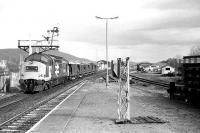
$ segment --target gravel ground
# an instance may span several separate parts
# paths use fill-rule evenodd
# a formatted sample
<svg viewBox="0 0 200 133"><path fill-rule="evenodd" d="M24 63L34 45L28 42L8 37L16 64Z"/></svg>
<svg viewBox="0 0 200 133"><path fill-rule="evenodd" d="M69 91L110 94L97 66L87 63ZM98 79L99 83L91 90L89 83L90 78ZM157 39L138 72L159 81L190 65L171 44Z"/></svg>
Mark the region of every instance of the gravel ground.
<svg viewBox="0 0 200 133"><path fill-rule="evenodd" d="M114 121L118 118L117 111L117 92L119 87L118 83L110 83L108 88L105 87L105 83L100 83L99 80L91 81L80 90L86 92L86 96L83 102L78 109L66 129L66 132L73 133L135 133L194 133L200 133L200 109L196 107L191 106L179 101L173 101L169 100L168 95L165 90L161 88L157 88L153 86L139 86L135 84L131 86L131 117L144 116L154 116L159 118L167 122L163 124L153 123L155 124L126 124L116 125Z"/></svg>

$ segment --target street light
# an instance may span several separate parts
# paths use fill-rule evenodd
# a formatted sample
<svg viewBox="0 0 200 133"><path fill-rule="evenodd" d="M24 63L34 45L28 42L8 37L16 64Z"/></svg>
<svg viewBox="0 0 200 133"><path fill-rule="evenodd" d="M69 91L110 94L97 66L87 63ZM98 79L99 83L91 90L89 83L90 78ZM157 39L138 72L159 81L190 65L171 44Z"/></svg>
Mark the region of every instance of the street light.
<svg viewBox="0 0 200 133"><path fill-rule="evenodd" d="M117 19L118 17L119 16L114 17L104 18L98 16L94 16L98 19L102 19L106 20L106 54L107 68L106 81L106 88L108 85L109 80L108 69L108 49L107 38L107 34L108 20L111 19Z"/></svg>

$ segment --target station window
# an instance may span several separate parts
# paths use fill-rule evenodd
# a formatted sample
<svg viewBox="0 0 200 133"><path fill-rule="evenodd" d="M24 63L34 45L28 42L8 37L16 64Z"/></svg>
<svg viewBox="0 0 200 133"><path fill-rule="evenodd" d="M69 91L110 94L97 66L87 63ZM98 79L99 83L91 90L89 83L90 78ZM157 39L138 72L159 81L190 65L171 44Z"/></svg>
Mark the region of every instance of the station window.
<svg viewBox="0 0 200 133"><path fill-rule="evenodd" d="M200 57L197 58L197 63L200 63Z"/></svg>
<svg viewBox="0 0 200 133"><path fill-rule="evenodd" d="M189 59L184 59L184 63L189 63Z"/></svg>
<svg viewBox="0 0 200 133"><path fill-rule="evenodd" d="M195 58L190 58L190 63L195 63Z"/></svg>

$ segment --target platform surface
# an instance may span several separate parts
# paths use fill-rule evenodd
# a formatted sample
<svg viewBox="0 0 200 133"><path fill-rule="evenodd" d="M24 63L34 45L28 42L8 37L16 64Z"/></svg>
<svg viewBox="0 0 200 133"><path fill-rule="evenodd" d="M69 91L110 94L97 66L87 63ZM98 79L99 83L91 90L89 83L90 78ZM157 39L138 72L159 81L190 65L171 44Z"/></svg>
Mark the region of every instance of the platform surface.
<svg viewBox="0 0 200 133"><path fill-rule="evenodd" d="M33 133L169 133L176 132L174 133L192 132L196 132L200 131L198 122L193 123L189 120L192 119L194 122L194 118L187 118L183 115L178 112L176 108L180 106L184 109L182 105L176 104L172 104L168 98L160 97L154 89L150 87L146 87L142 88L134 85L131 86L131 119L133 123L119 124L115 123L118 117L117 110L118 105L117 102L117 96L119 87L119 83L110 83L107 89L105 83L97 80L93 80L88 82L79 89L76 93L66 100L55 109L47 116L41 121L31 128L28 132ZM159 91L159 93L164 93L164 91ZM166 123L162 123L162 121L167 121ZM148 92L152 89L152 93ZM159 118L158 122L155 121ZM149 89L147 92L146 89Z"/></svg>

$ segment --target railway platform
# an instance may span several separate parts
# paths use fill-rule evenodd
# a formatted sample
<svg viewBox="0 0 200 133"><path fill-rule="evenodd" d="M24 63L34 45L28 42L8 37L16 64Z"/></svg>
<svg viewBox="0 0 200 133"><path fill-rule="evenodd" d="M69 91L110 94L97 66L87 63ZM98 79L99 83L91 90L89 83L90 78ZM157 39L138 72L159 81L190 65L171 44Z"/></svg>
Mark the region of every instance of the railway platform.
<svg viewBox="0 0 200 133"><path fill-rule="evenodd" d="M37 123L28 131L26 132L31 133L58 133L65 132L67 129L69 125L70 121L72 121L76 116L76 114L79 108L86 97L87 92L85 87L87 86L86 83L83 87L82 85L81 88L76 92L69 97L67 97L58 105L51 111L42 119Z"/></svg>
<svg viewBox="0 0 200 133"><path fill-rule="evenodd" d="M111 85L109 86L110 88L106 88L105 83L102 82L102 80L98 80L100 81L95 81L95 85L93 81L89 81L70 97L65 99L62 103L57 106L42 119L31 128L27 133L61 133L70 132L75 133L84 132L82 133L89 132L104 132L104 128L103 130L98 126L96 125L101 124L99 125L103 124L104 126L108 126L112 125L117 117L117 111L116 113L117 105L117 97L108 97L109 93L112 93L112 88L115 86ZM116 103L112 106L114 100ZM106 123L102 122L106 120ZM111 103L108 101L112 101Z"/></svg>
<svg viewBox="0 0 200 133"><path fill-rule="evenodd" d="M100 80L95 80L89 81L85 84L77 91L70 97L66 99L59 105L50 112L42 119L31 128L27 133L127 133L131 132L144 133L152 133L150 132L159 133L169 133L174 132L178 133L187 132L196 132L200 131L198 122L194 122L194 120L198 121L200 119L190 118L186 118L184 114L178 114L184 112L176 112L176 108L183 105L173 104L169 99L164 97L159 97L163 93L168 93L165 91L155 91L154 86L144 87L135 85L131 85L131 93L130 91L131 99L131 119L135 117L154 116L169 122L164 123L151 123L129 124L115 124L115 121L118 117L117 110L118 106L117 101L117 97L119 85L118 83L110 83L107 89L105 83ZM197 114L198 111L192 110L193 114ZM146 90L148 87L148 91Z"/></svg>

